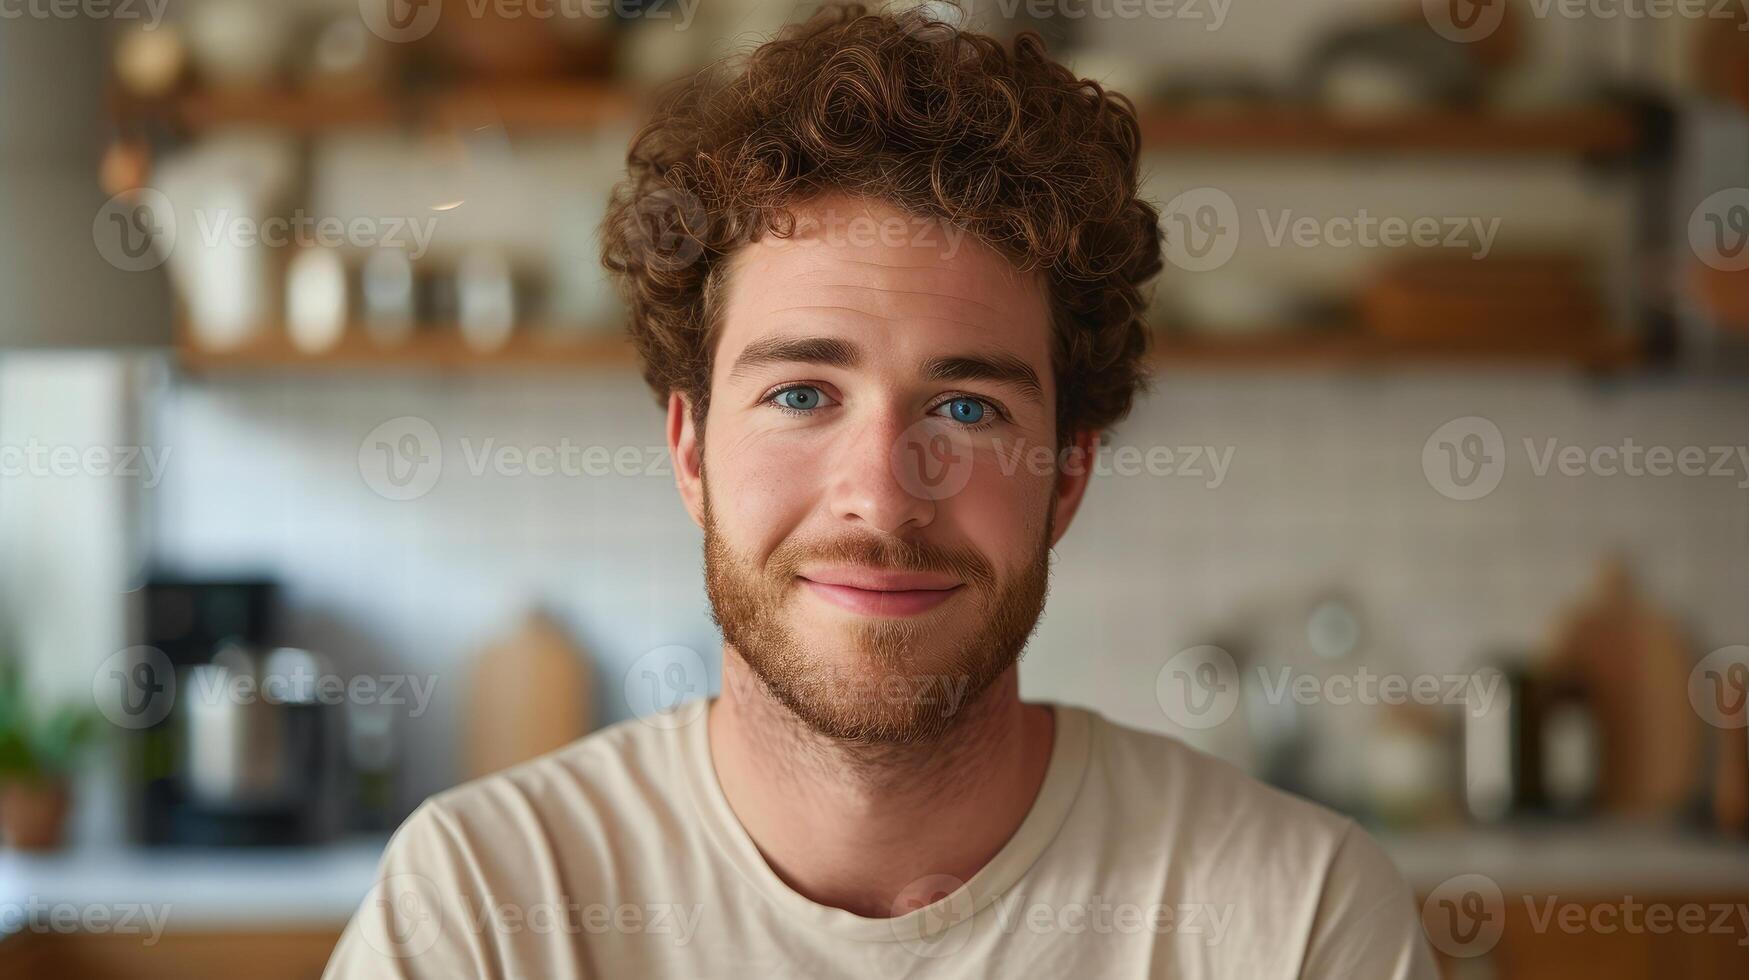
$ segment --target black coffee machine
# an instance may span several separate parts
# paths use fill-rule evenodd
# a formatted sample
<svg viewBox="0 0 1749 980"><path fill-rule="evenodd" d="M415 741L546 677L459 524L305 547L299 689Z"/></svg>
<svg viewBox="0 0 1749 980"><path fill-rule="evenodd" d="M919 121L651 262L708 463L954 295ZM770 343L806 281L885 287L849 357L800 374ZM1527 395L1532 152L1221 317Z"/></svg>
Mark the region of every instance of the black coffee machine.
<svg viewBox="0 0 1749 980"><path fill-rule="evenodd" d="M309 844L332 836L337 827L339 710L327 704L264 699L255 685L238 682L278 650L278 585L266 578L215 580L155 575L135 595L138 643L163 655L145 654L151 664L121 683L153 684L170 693L168 710L148 725L126 733L134 810L134 834L141 844L163 846L281 846ZM172 678L149 676L168 669Z"/></svg>

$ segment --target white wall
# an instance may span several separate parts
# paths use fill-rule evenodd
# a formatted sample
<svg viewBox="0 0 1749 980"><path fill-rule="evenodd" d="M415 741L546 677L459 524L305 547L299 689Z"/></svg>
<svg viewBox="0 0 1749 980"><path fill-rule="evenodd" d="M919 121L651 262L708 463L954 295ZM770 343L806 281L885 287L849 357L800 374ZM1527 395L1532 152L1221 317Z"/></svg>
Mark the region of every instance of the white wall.
<svg viewBox="0 0 1749 980"><path fill-rule="evenodd" d="M1749 389L1671 387L1650 380L1603 386L1537 377L1375 378L1169 377L1118 432L1117 445L1230 449L1231 467L1218 487L1212 476L1102 476L1063 544L1045 620L1022 668L1027 696L1091 705L1133 725L1173 730L1154 698L1154 679L1166 657L1189 646L1238 633L1274 635L1320 593L1339 588L1356 596L1371 624L1370 663L1406 670L1459 671L1487 652L1540 645L1559 610L1587 585L1597 559L1612 548L1625 552L1651 592L1691 624L1698 652L1749 640L1749 492L1741 463L1730 477L1537 477L1522 440L1580 445L1744 445ZM464 443L520 446L661 447L661 416L638 379L629 372L465 380L305 379L195 382L178 387L154 414L152 441L173 448L173 466L151 498L158 554L170 563L206 570L267 570L288 584L293 636L358 671L438 673L436 704L412 729L413 793L429 792L450 780L454 713L466 675L453 670L536 601L550 604L598 663L604 720L626 717L622 674L638 654L671 643L694 647L715 667L717 646L703 595L699 532L684 513L667 474L634 477L472 475ZM1489 497L1465 503L1440 496L1422 473L1422 446L1441 423L1470 414L1492 419L1510 451L1504 479ZM385 500L360 476L359 445L379 422L409 414L429 420L443 443L443 471L430 492L411 502Z"/></svg>

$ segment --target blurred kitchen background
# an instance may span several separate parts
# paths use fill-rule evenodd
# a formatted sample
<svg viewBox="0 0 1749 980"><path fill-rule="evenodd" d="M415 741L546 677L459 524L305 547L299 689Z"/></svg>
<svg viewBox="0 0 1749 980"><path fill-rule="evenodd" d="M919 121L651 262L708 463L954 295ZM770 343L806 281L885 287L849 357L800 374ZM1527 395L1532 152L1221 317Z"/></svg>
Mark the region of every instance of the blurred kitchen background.
<svg viewBox="0 0 1749 980"><path fill-rule="evenodd" d="M712 690L719 650L703 594L699 536L672 489L658 410L639 376L595 250L604 201L653 86L746 46L812 7L738 1L120 0L10 6L0 24L0 730L0 962L7 976L312 976L370 883L384 836L426 795L608 725ZM979 2L936 11L1003 35L1035 28L1079 71L1133 97L1142 117L1148 187L1171 241L1156 299L1155 387L1123 425L1059 558L1049 607L1021 671L1026 697L1091 706L1126 724L1172 733L1367 823L1415 884L1451 977L1749 976L1749 432L1749 17L1741 4L1304 0ZM1700 927L1603 928L1632 904L1744 910ZM1582 908L1573 930L1540 913Z"/></svg>

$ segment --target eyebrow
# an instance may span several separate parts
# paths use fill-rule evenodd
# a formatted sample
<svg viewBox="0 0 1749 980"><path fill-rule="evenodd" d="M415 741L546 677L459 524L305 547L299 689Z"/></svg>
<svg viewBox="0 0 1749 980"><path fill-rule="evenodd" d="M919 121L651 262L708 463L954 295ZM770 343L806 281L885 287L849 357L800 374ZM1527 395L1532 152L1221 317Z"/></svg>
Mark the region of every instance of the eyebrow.
<svg viewBox="0 0 1749 980"><path fill-rule="evenodd" d="M1043 400L1043 390L1037 374L1031 367L1017 357L1003 353L993 353L988 355L936 358L925 363L924 376L930 381L953 381L982 380L1011 386L1036 399Z"/></svg>
<svg viewBox="0 0 1749 980"><path fill-rule="evenodd" d="M780 337L757 340L749 344L738 356L729 374L730 378L741 376L758 367L773 363L797 362L844 368L854 367L862 362L861 350L854 344L840 339L819 337L788 338Z"/></svg>
<svg viewBox="0 0 1749 980"><path fill-rule="evenodd" d="M760 366L775 363L807 363L840 368L853 368L863 363L862 349L853 343L839 338L803 337L799 338L771 338L754 341L739 354L729 374L730 379L741 376ZM982 380L1011 386L1036 399L1043 400L1043 390L1039 377L1032 367L1016 356L999 352L990 354L940 357L924 362L922 374L929 381L959 381Z"/></svg>

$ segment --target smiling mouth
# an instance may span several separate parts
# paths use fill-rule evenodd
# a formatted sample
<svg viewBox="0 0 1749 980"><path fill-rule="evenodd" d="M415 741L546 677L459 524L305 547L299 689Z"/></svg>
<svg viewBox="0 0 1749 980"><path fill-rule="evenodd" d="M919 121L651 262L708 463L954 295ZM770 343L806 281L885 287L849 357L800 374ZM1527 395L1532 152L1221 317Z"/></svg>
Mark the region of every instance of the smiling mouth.
<svg viewBox="0 0 1749 980"><path fill-rule="evenodd" d="M963 583L924 587L902 587L890 588L873 585L852 585L841 582L821 581L798 574L797 578L807 590L825 601L848 611L862 615L895 617L916 615L936 608L964 588ZM912 585L906 582L897 584Z"/></svg>

